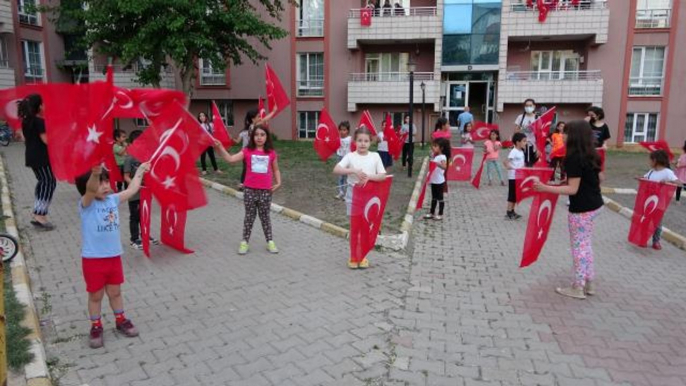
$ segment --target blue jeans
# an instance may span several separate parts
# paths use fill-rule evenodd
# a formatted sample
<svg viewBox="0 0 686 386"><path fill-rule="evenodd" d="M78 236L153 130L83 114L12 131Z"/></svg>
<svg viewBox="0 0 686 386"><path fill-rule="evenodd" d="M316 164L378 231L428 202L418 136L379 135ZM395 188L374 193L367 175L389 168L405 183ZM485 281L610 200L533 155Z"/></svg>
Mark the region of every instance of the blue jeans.
<svg viewBox="0 0 686 386"><path fill-rule="evenodd" d="M338 177L337 184L338 194L344 197L345 197L347 189L347 176L345 175L341 175ZM337 155L337 163L341 161L343 157Z"/></svg>
<svg viewBox="0 0 686 386"><path fill-rule="evenodd" d="M498 177L501 182L504 182L502 175L502 171L498 160L487 160L486 162L486 166L487 178L490 183L492 179L491 176L491 172L494 167L496 171L498 176Z"/></svg>

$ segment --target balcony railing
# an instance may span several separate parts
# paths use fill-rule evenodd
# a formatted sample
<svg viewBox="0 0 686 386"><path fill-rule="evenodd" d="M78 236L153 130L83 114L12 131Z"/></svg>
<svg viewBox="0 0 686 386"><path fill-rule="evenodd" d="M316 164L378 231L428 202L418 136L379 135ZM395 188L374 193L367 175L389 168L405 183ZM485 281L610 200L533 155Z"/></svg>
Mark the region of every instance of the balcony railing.
<svg viewBox="0 0 686 386"><path fill-rule="evenodd" d="M349 81L354 82L409 82L409 72L379 72L377 73L351 73L349 77ZM434 73L430 72L414 72L414 81L425 81L434 80Z"/></svg>
<svg viewBox="0 0 686 386"><path fill-rule="evenodd" d="M413 7L403 8L397 7L399 8L377 8L372 10L372 17L394 17L417 16L437 16L437 7ZM348 17L350 19L360 18L362 9L350 9Z"/></svg>
<svg viewBox="0 0 686 386"><path fill-rule="evenodd" d="M226 77L225 73L206 73L203 71L200 78L200 84L204 86L222 86L226 85Z"/></svg>
<svg viewBox="0 0 686 386"><path fill-rule="evenodd" d="M9 61L7 59L4 59L0 60L0 68L9 68Z"/></svg>
<svg viewBox="0 0 686 386"><path fill-rule="evenodd" d="M629 87L629 96L658 96L662 94L662 89L663 77L631 77Z"/></svg>
<svg viewBox="0 0 686 386"><path fill-rule="evenodd" d="M323 96L324 90L324 79L307 79L305 80L297 80L297 86L298 84L297 92L298 96L303 97L318 97Z"/></svg>
<svg viewBox="0 0 686 386"><path fill-rule="evenodd" d="M552 5L549 11L573 11L578 10L601 9L606 9L606 0L582 0L577 3L579 4L573 5L572 0L564 0L566 1L561 1L556 4ZM536 2L534 1L531 7L527 7L526 2L522 0L521 3L511 4L510 8L511 12L538 12L538 8Z"/></svg>
<svg viewBox="0 0 686 386"><path fill-rule="evenodd" d="M313 37L324 36L324 19L308 19L306 20L297 20L297 36L302 37Z"/></svg>
<svg viewBox="0 0 686 386"><path fill-rule="evenodd" d="M594 70L590 71L564 71L542 72L533 71L523 72L506 72L506 80L521 81L569 81L592 80L600 80L602 79L600 70Z"/></svg>
<svg viewBox="0 0 686 386"><path fill-rule="evenodd" d="M647 10L637 10L636 15L636 21L635 28L641 29L648 28L670 28L671 9L649 9Z"/></svg>
<svg viewBox="0 0 686 386"><path fill-rule="evenodd" d="M113 71L116 73L134 73L144 66L138 64L126 65L118 64L113 65ZM108 65L98 64L93 65L93 69L95 73L100 73L104 74ZM164 74L172 74L173 70L169 67L163 68L160 70Z"/></svg>
<svg viewBox="0 0 686 386"><path fill-rule="evenodd" d="M23 75L27 78L42 78L45 72L43 68L34 67L30 67L25 69L25 74Z"/></svg>

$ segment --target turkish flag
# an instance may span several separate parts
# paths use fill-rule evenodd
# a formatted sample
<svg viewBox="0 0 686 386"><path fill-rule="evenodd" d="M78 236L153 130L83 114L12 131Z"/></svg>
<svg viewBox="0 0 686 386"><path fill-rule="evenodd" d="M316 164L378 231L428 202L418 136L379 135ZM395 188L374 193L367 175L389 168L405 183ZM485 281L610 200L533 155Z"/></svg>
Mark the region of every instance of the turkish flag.
<svg viewBox="0 0 686 386"><path fill-rule="evenodd" d="M388 143L389 154L391 155L393 159L398 160L400 157L402 152L403 142L393 128L392 122L390 114L387 114L383 131L384 140Z"/></svg>
<svg viewBox="0 0 686 386"><path fill-rule="evenodd" d="M368 110L364 110L362 114L361 118L358 125L358 128L362 126L363 125L368 129L369 129L372 135L373 136L377 136L377 132L375 127L373 121L372 117Z"/></svg>
<svg viewBox="0 0 686 386"><path fill-rule="evenodd" d="M360 10L360 25L364 27L370 27L372 23L372 10L369 8L364 8Z"/></svg>
<svg viewBox="0 0 686 386"><path fill-rule="evenodd" d="M545 154L545 146L556 111L556 107L555 106L548 110L535 121L530 126L535 135L536 141L536 147L539 157L536 166L543 167L547 166Z"/></svg>
<svg viewBox="0 0 686 386"><path fill-rule="evenodd" d="M651 153L658 150L664 150L667 154L671 163L672 159L673 161L674 156L669 146L665 140L659 140L661 141L647 142L639 142L640 145L647 149Z"/></svg>
<svg viewBox="0 0 686 386"><path fill-rule="evenodd" d="M665 212L668 207L676 189L675 185L652 181L645 179L640 179L638 192L636 197L632 219L628 237L629 242L641 247L646 247L649 240L662 220Z"/></svg>
<svg viewBox="0 0 686 386"><path fill-rule="evenodd" d="M114 87L112 102L111 102L107 111L107 116L114 118L139 118L154 119L160 116L161 112L172 103L177 102L184 106L186 105L186 95L182 92L173 90L144 88L131 89L119 87Z"/></svg>
<svg viewBox="0 0 686 386"><path fill-rule="evenodd" d="M416 210L418 210L422 208L425 199L426 191L428 185L431 178L432 173L436 170L437 166L438 165L434 162L432 160L429 164L429 169L424 182L419 196L417 202L415 209Z"/></svg>
<svg viewBox="0 0 686 386"><path fill-rule="evenodd" d="M471 183L477 189L479 189L480 184L483 170L487 155L485 152L484 152L480 166L476 173L474 178Z"/></svg>
<svg viewBox="0 0 686 386"><path fill-rule="evenodd" d="M604 171L605 169L606 151L604 148L596 148L596 150L598 153L600 157L601 163L601 171Z"/></svg>
<svg viewBox="0 0 686 386"><path fill-rule="evenodd" d="M522 258L519 268L527 267L536 261L547 239L552 222L557 201L559 196L556 194L538 192L535 196L531 206L525 237Z"/></svg>
<svg viewBox="0 0 686 386"><path fill-rule="evenodd" d="M195 252L186 248L184 240L185 236L185 227L187 215L187 212L183 210L179 210L173 205L169 206L162 206L161 225L161 242L166 245L171 247L183 253L189 254Z"/></svg>
<svg viewBox="0 0 686 386"><path fill-rule="evenodd" d="M16 131L22 129L22 120L18 115L18 103L27 96L33 94L43 94L48 86L44 84L31 84L3 90L0 91L0 118L6 121L12 130Z"/></svg>
<svg viewBox="0 0 686 386"><path fill-rule="evenodd" d="M150 258L150 232L151 220L152 198L151 190L148 187L142 186L139 191L140 199L139 211L140 217L140 233L144 255Z"/></svg>
<svg viewBox="0 0 686 386"><path fill-rule="evenodd" d="M498 130L498 124L490 124L479 121L474 122L474 130L471 132L472 140L476 141L480 141L488 139L492 130Z"/></svg>
<svg viewBox="0 0 686 386"><path fill-rule="evenodd" d="M472 171L472 167L474 152L474 148L458 148L454 147L450 150L452 155L446 175L446 179L449 181L467 181L471 180Z"/></svg>
<svg viewBox="0 0 686 386"><path fill-rule="evenodd" d="M516 203L519 203L525 199L539 194L533 190L533 184L536 182L540 182L544 183L550 180L553 174L554 169L550 168L520 168L515 171L516 181Z"/></svg>
<svg viewBox="0 0 686 386"><path fill-rule="evenodd" d="M350 219L350 261L358 263L364 259L368 253L374 246L381 226L386 205L392 183L392 176L388 176L384 181L370 181L363 186L356 184L353 188L353 192L352 205Z"/></svg>
<svg viewBox="0 0 686 386"><path fill-rule="evenodd" d="M314 143L314 148L321 160L325 162L332 155L337 151L340 146L340 136L335 123L325 108L323 108L320 113L319 118L319 122L316 131Z"/></svg>
<svg viewBox="0 0 686 386"><path fill-rule="evenodd" d="M261 96L259 97L258 106L258 112L260 119L264 119L267 115L267 112L265 108L264 101L263 97Z"/></svg>
<svg viewBox="0 0 686 386"><path fill-rule="evenodd" d="M538 19L540 23L542 23L546 20L549 9L548 5L546 4L544 0L537 0L537 5L539 13L539 15Z"/></svg>
<svg viewBox="0 0 686 386"><path fill-rule="evenodd" d="M213 130L215 139L219 140L224 148L231 148L234 144L222 119L217 106L213 100L212 104L213 122Z"/></svg>
<svg viewBox="0 0 686 386"><path fill-rule="evenodd" d="M513 142L510 140L506 140L502 142L502 147L505 148L512 148L513 146Z"/></svg>
<svg viewBox="0 0 686 386"><path fill-rule="evenodd" d="M276 112L275 116L285 109L290 103L290 101L278 77L269 64L266 64L266 86L267 98L270 112Z"/></svg>

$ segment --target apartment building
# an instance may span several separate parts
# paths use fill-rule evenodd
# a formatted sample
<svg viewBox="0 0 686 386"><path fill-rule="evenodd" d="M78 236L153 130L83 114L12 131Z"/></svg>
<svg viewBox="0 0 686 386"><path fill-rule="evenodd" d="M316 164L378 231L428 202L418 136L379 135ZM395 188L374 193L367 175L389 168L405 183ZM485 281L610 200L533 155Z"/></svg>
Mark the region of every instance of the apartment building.
<svg viewBox="0 0 686 386"><path fill-rule="evenodd" d="M270 124L277 136L286 139L312 139L315 133L320 110L325 107L336 121L357 121L363 110L369 110L380 124L385 113L392 113L395 125L399 124L410 100L410 71L413 75L414 122L427 139L438 116L447 117L456 130L456 117L469 105L476 119L499 124L504 135L510 135L525 98L534 98L541 109L557 106L557 120L583 119L587 106L603 106L612 136L609 144L620 146L646 140L665 139L674 147L682 145L686 132L681 123L686 121L686 27L686 9L685 0L549 0L552 4L544 22L538 20L538 8L526 6L527 0L391 0L391 8L381 8L372 13L371 25L363 25L361 8L368 2L361 0L301 0L298 7L290 6L283 15L279 25L290 33L287 38L272 43L272 51L264 52L291 97L292 105ZM103 80L105 59L96 57L89 61L68 51L69 40L39 15L26 14L25 5L36 0L0 0L0 86L5 87L35 81ZM190 108L193 113L209 112L211 100L216 101L226 122L240 130L246 111L257 106L258 96L264 96L264 65L249 62L220 71L199 57L199 72ZM115 67L115 83L136 88L135 70L142 62L129 68ZM180 88L180 80L171 68L163 76L162 87ZM146 120L121 120L118 124L127 130L146 127Z"/></svg>

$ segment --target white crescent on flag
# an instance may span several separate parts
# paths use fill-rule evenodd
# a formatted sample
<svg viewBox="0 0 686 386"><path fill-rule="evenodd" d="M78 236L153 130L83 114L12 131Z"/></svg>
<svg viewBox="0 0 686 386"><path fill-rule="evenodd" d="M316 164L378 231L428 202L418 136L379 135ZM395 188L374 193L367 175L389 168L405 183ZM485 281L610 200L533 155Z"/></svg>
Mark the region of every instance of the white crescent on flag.
<svg viewBox="0 0 686 386"><path fill-rule="evenodd" d="M537 182L541 182L538 176L530 176L526 178L525 178L520 185L521 189L522 192L526 192L532 189L533 183ZM528 182L531 181L532 183L531 185L527 186L527 182Z"/></svg>
<svg viewBox="0 0 686 386"><path fill-rule="evenodd" d="M329 128L326 124L322 123L319 123L317 127L315 139L323 141L328 141L329 139L329 135L328 137L329 132ZM322 130L322 129L326 131L326 135L328 135L324 138L320 138L320 133Z"/></svg>
<svg viewBox="0 0 686 386"><path fill-rule="evenodd" d="M659 197L656 195L651 195L645 202L643 207L644 211L643 216L642 216L640 221L642 222L645 220L645 216L651 214L656 210L659 203ZM650 207L650 211L648 211L649 206ZM653 204L652 206L649 204Z"/></svg>
<svg viewBox="0 0 686 386"><path fill-rule="evenodd" d="M366 203L364 210L364 217L366 221L370 224L370 232L373 227L374 223L370 221L368 215L371 208L371 207L376 206L378 207L377 211L377 215L380 209L381 202L379 198L380 197L375 196Z"/></svg>

